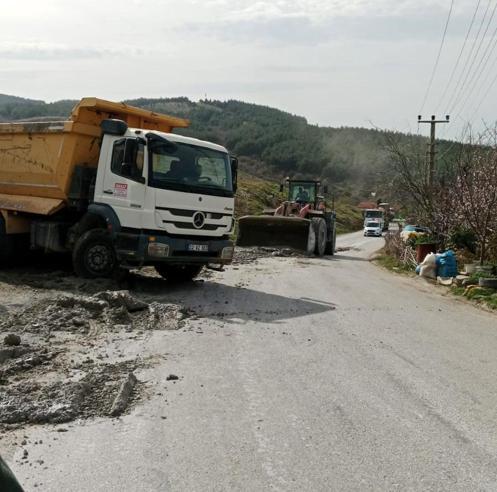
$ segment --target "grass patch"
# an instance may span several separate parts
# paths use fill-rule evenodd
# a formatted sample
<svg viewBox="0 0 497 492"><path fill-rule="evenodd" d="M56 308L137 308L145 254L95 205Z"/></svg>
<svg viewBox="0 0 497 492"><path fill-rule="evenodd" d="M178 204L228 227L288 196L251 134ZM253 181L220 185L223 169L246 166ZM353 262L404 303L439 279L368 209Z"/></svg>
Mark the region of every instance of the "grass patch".
<svg viewBox="0 0 497 492"><path fill-rule="evenodd" d="M475 285L467 287L455 287L455 286L451 288L451 293L457 296L462 296L477 303L482 304L489 308L497 310L497 291L493 289L485 288Z"/></svg>
<svg viewBox="0 0 497 492"><path fill-rule="evenodd" d="M451 289L452 294L457 295L455 296L460 296L464 295L465 289L464 287L452 286Z"/></svg>
<svg viewBox="0 0 497 492"><path fill-rule="evenodd" d="M394 257L389 255L384 254L377 257L375 260L376 263L385 268L396 273L410 274L415 272L415 268L413 266L404 263Z"/></svg>

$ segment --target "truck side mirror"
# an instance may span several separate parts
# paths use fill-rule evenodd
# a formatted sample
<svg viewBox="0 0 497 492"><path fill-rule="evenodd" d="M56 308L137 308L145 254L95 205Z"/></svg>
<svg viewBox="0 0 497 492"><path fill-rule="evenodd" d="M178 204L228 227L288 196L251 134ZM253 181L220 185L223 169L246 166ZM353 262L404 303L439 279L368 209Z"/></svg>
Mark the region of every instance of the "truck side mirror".
<svg viewBox="0 0 497 492"><path fill-rule="evenodd" d="M324 185L323 189L323 193L326 194L328 194L328 186L326 185Z"/></svg>
<svg viewBox="0 0 497 492"><path fill-rule="evenodd" d="M231 166L232 184L233 192L237 192L237 187L238 167L238 159L235 157L231 157Z"/></svg>
<svg viewBox="0 0 497 492"><path fill-rule="evenodd" d="M282 184L280 184L279 189L280 193L283 193L284 191L284 185Z"/></svg>

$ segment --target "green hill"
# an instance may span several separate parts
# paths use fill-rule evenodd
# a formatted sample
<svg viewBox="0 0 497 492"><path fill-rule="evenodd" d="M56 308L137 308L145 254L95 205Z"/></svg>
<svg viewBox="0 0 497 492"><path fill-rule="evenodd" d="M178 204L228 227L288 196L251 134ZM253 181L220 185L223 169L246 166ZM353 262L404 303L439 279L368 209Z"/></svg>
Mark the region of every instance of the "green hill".
<svg viewBox="0 0 497 492"><path fill-rule="evenodd" d="M384 136L383 132L358 128L325 128L308 124L305 118L269 107L235 101L206 101L193 102L186 98L148 99L143 98L124 101L128 104L191 119L191 127L181 132L223 144L232 152L240 157L245 168L254 174L278 178L288 175L295 176L320 177L329 181L331 185L366 184L370 188L385 170L386 157L382 147ZM0 95L0 120L6 121L54 116L66 117L76 101L58 101L52 103Z"/></svg>
<svg viewBox="0 0 497 492"><path fill-rule="evenodd" d="M269 107L232 100L225 101L205 100L194 102L185 97L171 98L142 98L124 101L128 104L159 112L187 118L192 122L188 129L181 129L181 133L220 143L240 158L241 168L248 175L279 182L284 176L314 178L320 178L327 183L332 194L348 204L354 204L370 195L371 191L376 191L378 196L388 200L391 191L395 186L388 155L384 147L386 137L394 134L374 129L343 127L339 128L323 127L309 124L305 118ZM73 100L62 100L51 103L12 96L0 95L0 121L55 117L66 118L77 101ZM408 142L411 136L396 133L395 137ZM451 142L440 142L438 150L442 152Z"/></svg>

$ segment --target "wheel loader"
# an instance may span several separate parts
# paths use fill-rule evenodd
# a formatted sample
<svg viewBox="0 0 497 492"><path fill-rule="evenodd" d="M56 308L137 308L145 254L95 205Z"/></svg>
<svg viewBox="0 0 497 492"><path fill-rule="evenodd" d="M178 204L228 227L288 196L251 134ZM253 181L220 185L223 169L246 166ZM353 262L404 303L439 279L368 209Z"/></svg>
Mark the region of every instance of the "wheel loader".
<svg viewBox="0 0 497 492"><path fill-rule="evenodd" d="M239 221L237 244L241 246L261 246L290 247L304 252L308 255L333 255L335 251L336 233L336 213L327 208L324 198L321 193L321 181L311 180L296 180L286 179L288 193L287 200L279 205L276 209L264 210L261 215L253 215L241 217ZM322 191L326 193L326 186ZM283 184L281 190L285 189Z"/></svg>

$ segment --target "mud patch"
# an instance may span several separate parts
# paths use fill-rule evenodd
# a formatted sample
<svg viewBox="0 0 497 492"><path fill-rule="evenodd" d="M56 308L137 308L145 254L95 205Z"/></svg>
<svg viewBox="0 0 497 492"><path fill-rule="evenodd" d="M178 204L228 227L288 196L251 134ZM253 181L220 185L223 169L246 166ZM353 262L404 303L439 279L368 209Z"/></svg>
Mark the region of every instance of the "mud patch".
<svg viewBox="0 0 497 492"><path fill-rule="evenodd" d="M131 372L137 368L139 364L135 361L113 364L103 364L92 367L80 379L49 382L21 381L2 388L0 395L0 424L38 424L49 423L54 424L67 422L80 418L101 417L110 415L112 406L120 387L123 375ZM133 396L134 402L140 396L141 386L138 382L134 387Z"/></svg>
<svg viewBox="0 0 497 492"><path fill-rule="evenodd" d="M152 359L145 359L137 345L137 340L146 338L149 330L176 330L182 327L185 319L190 315L179 304L154 302L146 302L133 296L127 291L106 290L90 295L55 294L18 308L0 319L0 340L5 340L10 333L20 337L19 345L11 346L4 342L0 347L0 426L23 426L29 424L53 424L94 417L115 416L127 411L129 407L143 395L144 384L133 372L153 363ZM116 408L115 402L126 377L135 382Z"/></svg>
<svg viewBox="0 0 497 492"><path fill-rule="evenodd" d="M91 331L106 331L119 330L125 327L130 330L137 329L161 329L172 330L179 329L187 313L182 307L176 304L164 304L156 302L149 304L134 298L128 291L104 291L91 296L63 295L37 302L23 310L9 315L0 325L0 332L31 333L38 333L49 337L53 331L65 331L85 334Z"/></svg>

